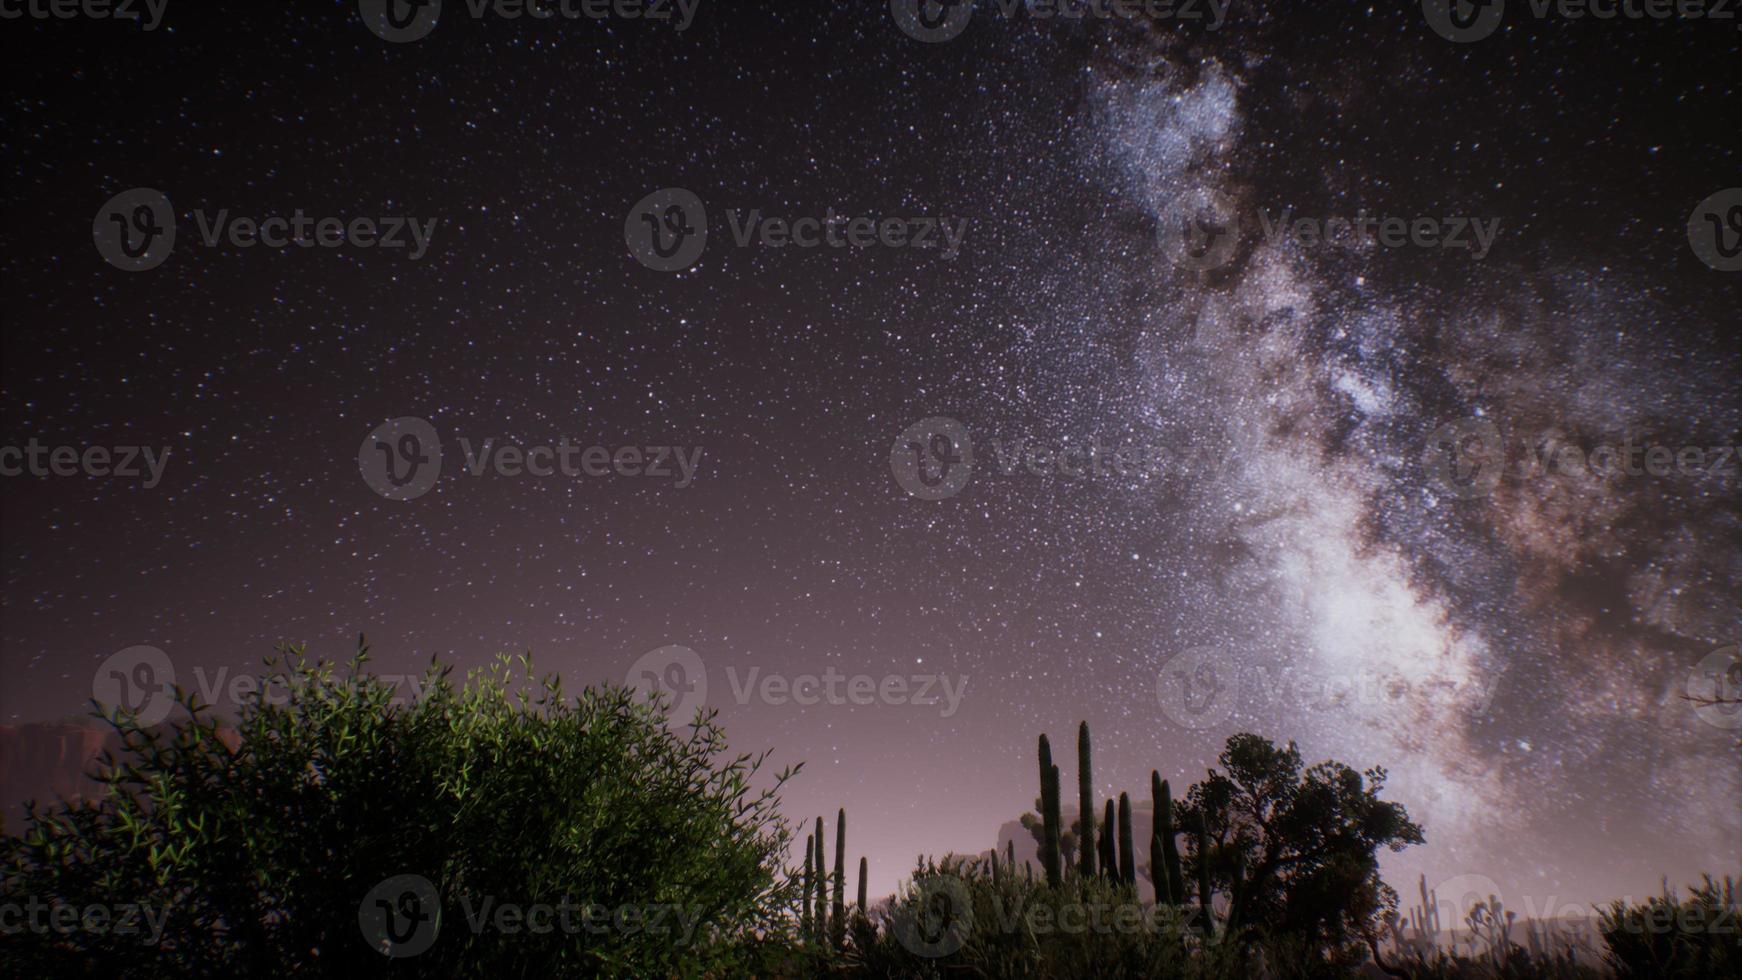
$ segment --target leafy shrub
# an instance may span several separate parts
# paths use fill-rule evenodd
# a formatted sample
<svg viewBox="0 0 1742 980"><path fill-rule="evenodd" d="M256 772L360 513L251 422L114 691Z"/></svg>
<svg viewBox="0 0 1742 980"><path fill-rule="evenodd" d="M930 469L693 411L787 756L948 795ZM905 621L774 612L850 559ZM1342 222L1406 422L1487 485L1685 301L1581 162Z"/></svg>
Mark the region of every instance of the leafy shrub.
<svg viewBox="0 0 1742 980"><path fill-rule="evenodd" d="M1707 874L1684 902L1666 887L1663 894L1637 906L1617 901L1601 914L1600 930L1607 948L1606 960L1619 978L1742 978L1742 916L1738 915L1734 878L1726 876L1720 883Z"/></svg>
<svg viewBox="0 0 1742 980"><path fill-rule="evenodd" d="M876 916L875 934L867 930L851 953L851 976L921 978L969 976L1011 978L1229 978L1249 975L1236 968L1236 950L1189 934L1173 909L1141 904L1132 888L1110 878L1069 875L1057 889L1036 878L1030 868L993 870L989 859L947 858L941 861L921 861L913 877Z"/></svg>
<svg viewBox="0 0 1742 980"><path fill-rule="evenodd" d="M288 646L266 661L270 682L243 705L232 733L191 697L175 692L185 716L167 729L145 729L127 712L106 715L127 749L101 765L108 795L100 801L32 809L25 835L5 841L0 901L21 904L51 926L10 936L5 959L30 975L63 977L360 976L390 968L396 976L730 975L766 971L780 953L794 895L780 867L791 833L777 811L777 792L792 770L773 776L771 789L751 790L765 756L730 755L710 713L673 732L660 710L626 689L604 687L566 699L556 678L535 679L529 660L504 658L455 685L447 669L432 664L419 699L396 704L393 687L364 671L368 649L363 645L343 675ZM54 929L55 908L152 909L159 938L95 928Z"/></svg>

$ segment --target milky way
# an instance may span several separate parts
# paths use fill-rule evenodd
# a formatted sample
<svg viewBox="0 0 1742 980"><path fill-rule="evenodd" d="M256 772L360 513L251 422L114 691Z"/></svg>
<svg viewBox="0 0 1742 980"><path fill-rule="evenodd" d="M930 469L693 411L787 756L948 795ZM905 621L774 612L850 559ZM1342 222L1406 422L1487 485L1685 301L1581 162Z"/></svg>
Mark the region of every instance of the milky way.
<svg viewBox="0 0 1742 980"><path fill-rule="evenodd" d="M1212 270L1160 267L1168 302L1143 313L1169 344L1151 357L1157 415L1186 417L1194 431L1228 430L1239 455L1224 481L1187 508L1197 550L1234 556L1222 569L1212 648L1190 655L1220 664L1236 726L1301 734L1302 742L1337 758L1385 759L1396 791L1425 821L1442 864L1499 881L1539 909L1553 903L1561 872L1543 867L1608 850L1618 862L1634 836L1698 848L1717 864L1734 859L1742 836L1742 776L1723 726L1699 725L1682 699L1694 662L1730 640L1742 619L1742 536L1738 536L1736 474L1704 469L1742 428L1735 391L1734 302L1692 311L1638 270L1606 267L1576 235L1545 229L1530 251L1483 256L1479 276L1444 268L1466 256L1428 255L1385 266L1373 241L1325 247L1266 235L1283 211L1355 215L1393 175L1349 170L1334 156L1284 153L1291 181L1249 161L1302 140L1320 123L1304 98L1301 122L1277 133L1254 125L1245 107L1276 97L1256 88L1273 53L1260 43L1203 48L1164 43L1144 54L1142 78L1115 77L1096 88L1100 133L1134 193L1163 224L1193 217L1212 196L1239 246ZM1494 423L1506 458L1490 493L1451 494L1431 480L1435 430L1471 418ZM1601 471L1555 452L1629 443L1703 449L1696 467L1661 479ZM1378 99L1423 78L1406 74L1338 95L1341 102ZM1417 198L1415 214L1467 213L1431 210L1471 190L1447 179L1437 199ZM1310 65L1288 75L1301 92L1319 82ZM1518 220L1500 204L1485 212L1495 225ZM1426 290L1459 290L1452 301L1423 301ZM1678 319L1696 321L1693 331L1660 328ZM1535 875L1516 871L1527 854ZM1653 861L1670 851L1646 844Z"/></svg>

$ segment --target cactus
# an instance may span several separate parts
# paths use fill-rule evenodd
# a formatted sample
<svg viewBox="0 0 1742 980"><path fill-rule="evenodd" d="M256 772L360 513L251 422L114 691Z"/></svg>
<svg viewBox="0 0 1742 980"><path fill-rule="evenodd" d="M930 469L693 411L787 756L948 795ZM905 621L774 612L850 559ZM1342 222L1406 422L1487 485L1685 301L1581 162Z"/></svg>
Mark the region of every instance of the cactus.
<svg viewBox="0 0 1742 980"><path fill-rule="evenodd" d="M1121 791L1118 808L1118 838L1119 858L1118 869L1121 880L1128 886L1134 887L1136 883L1136 864L1133 843L1132 810L1129 795Z"/></svg>
<svg viewBox="0 0 1742 980"><path fill-rule="evenodd" d="M1151 844L1151 873L1156 886L1157 904L1165 902L1175 905L1185 905L1187 898L1176 839L1177 831L1173 821L1173 809L1169 784L1160 778L1158 772L1152 771L1152 794L1154 802L1154 831Z"/></svg>
<svg viewBox="0 0 1742 980"><path fill-rule="evenodd" d="M817 875L814 914L814 940L820 945L828 934L828 916L825 899L827 884L823 820L819 815L815 820L816 855Z"/></svg>
<svg viewBox="0 0 1742 980"><path fill-rule="evenodd" d="M1043 835L1040 858L1049 886L1058 887L1061 882L1060 852L1059 771L1053 763L1049 740L1043 733L1039 738L1039 762L1041 778L1041 800L1043 824Z"/></svg>
<svg viewBox="0 0 1742 980"><path fill-rule="evenodd" d="M1096 872L1094 796L1091 767L1091 751L1089 730L1086 721L1080 723L1078 742L1079 822L1080 828L1078 836L1079 872L1085 878L1093 876Z"/></svg>
<svg viewBox="0 0 1742 980"><path fill-rule="evenodd" d="M830 936L834 946L839 949L844 947L846 923L844 901L845 873L845 847L846 819L844 807L838 813L833 889L830 928Z"/></svg>
<svg viewBox="0 0 1742 980"><path fill-rule="evenodd" d="M867 859L862 856L860 860L857 898L857 902L861 915L868 918L867 889L868 867Z"/></svg>
<svg viewBox="0 0 1742 980"><path fill-rule="evenodd" d="M1210 846L1206 818L1200 810L1196 815L1197 852L1196 873L1204 935L1211 938L1214 934L1214 925L1211 881L1209 864L1210 856Z"/></svg>
<svg viewBox="0 0 1742 980"><path fill-rule="evenodd" d="M807 834L805 856L805 863L802 881L803 895L800 924L800 936L809 937L812 933L812 915L813 863L814 838Z"/></svg>
<svg viewBox="0 0 1742 980"><path fill-rule="evenodd" d="M1162 851L1162 776L1158 773L1150 773L1150 794L1155 804L1155 824L1150 830L1150 882L1155 888L1155 904L1160 905L1173 905L1172 880L1167 877L1167 858Z"/></svg>
<svg viewBox="0 0 1742 980"><path fill-rule="evenodd" d="M1108 878L1116 878L1118 874L1118 860L1115 842L1115 802L1110 799L1105 802L1105 811L1100 830L1099 854L1100 870L1102 875Z"/></svg>
<svg viewBox="0 0 1742 980"><path fill-rule="evenodd" d="M1426 885L1425 873L1419 877L1418 888L1422 904L1414 909L1412 916L1415 928L1415 944L1421 956L1427 956L1437 945L1441 925L1440 921L1437 898L1437 891L1430 890Z"/></svg>

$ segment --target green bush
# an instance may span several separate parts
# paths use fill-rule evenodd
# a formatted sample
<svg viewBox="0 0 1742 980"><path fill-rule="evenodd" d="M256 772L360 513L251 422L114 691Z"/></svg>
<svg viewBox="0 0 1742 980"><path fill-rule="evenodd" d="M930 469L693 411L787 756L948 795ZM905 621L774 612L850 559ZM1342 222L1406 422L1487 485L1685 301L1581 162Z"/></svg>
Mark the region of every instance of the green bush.
<svg viewBox="0 0 1742 980"><path fill-rule="evenodd" d="M392 686L365 672L366 646L341 675L288 646L266 662L271 683L242 706L232 731L179 689L175 698L186 714L166 729L143 729L129 713L107 714L127 750L103 763L108 796L97 802L32 809L24 836L5 841L0 901L18 904L46 926L8 936L5 960L25 975L65 977L340 976L688 976L766 973L783 954L796 895L781 866L791 833L777 811L779 789L794 769L771 777L768 789L751 789L766 756L730 755L711 713L673 731L660 709L626 689L605 686L566 699L556 678L536 679L529 660L502 658L458 684L432 663L420 698L398 705ZM102 928L54 929L95 906L114 920ZM129 933L116 929L128 908L149 910Z"/></svg>
<svg viewBox="0 0 1742 980"><path fill-rule="evenodd" d="M867 928L850 954L849 975L900 978L982 977L1017 978L1231 978L1249 975L1237 968L1237 950L1188 934L1171 908L1142 904L1131 886L1100 876L1084 878L1071 868L1059 887L1051 887L1028 867L996 873L985 859L947 858L941 861L923 861L887 907L878 911L875 933Z"/></svg>
<svg viewBox="0 0 1742 980"><path fill-rule="evenodd" d="M1734 879L1727 875L1720 883L1707 874L1684 901L1666 887L1663 894L1637 906L1617 901L1601 914L1600 930L1607 948L1607 962L1619 978L1684 978L1742 978L1742 917L1738 913Z"/></svg>

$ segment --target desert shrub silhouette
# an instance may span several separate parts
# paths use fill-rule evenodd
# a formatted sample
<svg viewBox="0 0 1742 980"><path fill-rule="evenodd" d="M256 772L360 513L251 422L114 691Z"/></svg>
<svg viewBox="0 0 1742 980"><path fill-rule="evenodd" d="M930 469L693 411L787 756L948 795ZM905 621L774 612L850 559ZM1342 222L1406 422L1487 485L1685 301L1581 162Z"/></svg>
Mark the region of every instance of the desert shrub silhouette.
<svg viewBox="0 0 1742 980"><path fill-rule="evenodd" d="M771 776L769 789L751 789L766 756L730 755L711 713L677 725L634 691L592 687L569 699L555 678L537 678L528 658L503 659L455 684L448 669L432 663L419 699L397 704L393 687L367 672L368 648L362 641L343 672L287 646L266 661L271 684L241 706L233 731L178 689L178 716L168 730L144 729L127 713L106 714L128 749L103 763L108 795L99 802L32 807L25 835L6 840L0 901L76 908L137 906L161 911L162 938L154 944L112 930L25 929L7 937L7 961L25 975L66 977L337 976L459 976L732 975L761 972L782 947L795 892L781 864L791 833L779 814L777 792L794 770ZM393 884L426 880L433 895Z"/></svg>
<svg viewBox="0 0 1742 980"><path fill-rule="evenodd" d="M1600 929L1607 951L1606 960L1618 977L1629 978L1742 978L1742 908L1738 905L1734 878L1727 876L1720 881L1708 875L1683 900L1670 890L1641 904L1613 903L1601 916Z"/></svg>

